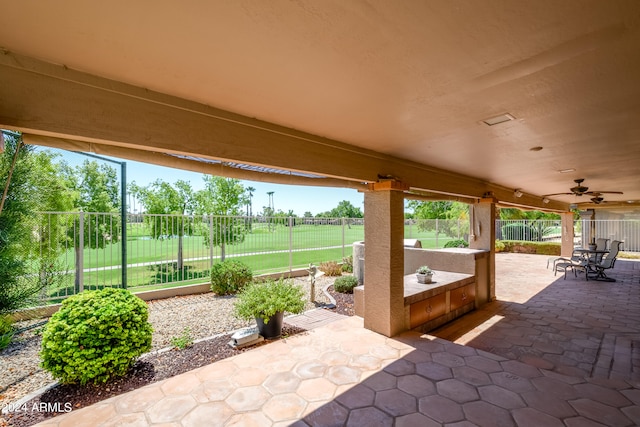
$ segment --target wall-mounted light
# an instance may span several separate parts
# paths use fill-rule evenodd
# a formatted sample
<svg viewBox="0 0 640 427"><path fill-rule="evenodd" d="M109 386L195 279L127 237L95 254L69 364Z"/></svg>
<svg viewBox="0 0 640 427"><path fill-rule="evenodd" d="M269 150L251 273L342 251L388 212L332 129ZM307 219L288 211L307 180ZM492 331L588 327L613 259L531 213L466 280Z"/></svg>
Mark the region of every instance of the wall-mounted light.
<svg viewBox="0 0 640 427"><path fill-rule="evenodd" d="M542 201L544 204L548 204L550 201L550 199L549 199L545 197L545 198L542 199Z"/></svg>
<svg viewBox="0 0 640 427"><path fill-rule="evenodd" d="M518 198L522 197L523 196L523 192L519 189L515 189L514 192L514 196Z"/></svg>

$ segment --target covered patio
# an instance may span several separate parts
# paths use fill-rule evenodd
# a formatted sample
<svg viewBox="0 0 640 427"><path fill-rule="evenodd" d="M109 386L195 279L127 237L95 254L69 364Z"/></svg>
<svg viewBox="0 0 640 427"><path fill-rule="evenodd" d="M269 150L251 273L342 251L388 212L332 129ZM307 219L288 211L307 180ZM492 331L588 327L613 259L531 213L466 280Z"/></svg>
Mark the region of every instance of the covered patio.
<svg viewBox="0 0 640 427"><path fill-rule="evenodd" d="M44 422L42 426L190 425L299 426L361 425L432 426L442 425L515 426L630 426L640 424L640 357L633 343L640 341L640 262L621 260L612 273L619 281L612 283L556 278L545 267L547 256L500 253L497 257L497 301L426 336L410 331L389 339L365 329L361 317L344 318L295 336L166 380Z"/></svg>

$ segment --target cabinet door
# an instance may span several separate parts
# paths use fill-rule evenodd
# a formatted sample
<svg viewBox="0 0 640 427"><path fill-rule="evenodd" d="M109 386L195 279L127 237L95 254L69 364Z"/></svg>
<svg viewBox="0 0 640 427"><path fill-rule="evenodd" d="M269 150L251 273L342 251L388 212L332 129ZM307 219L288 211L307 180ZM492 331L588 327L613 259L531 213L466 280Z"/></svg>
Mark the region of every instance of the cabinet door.
<svg viewBox="0 0 640 427"><path fill-rule="evenodd" d="M436 318L445 314L446 310L446 297L445 293L442 293L410 305L410 327L414 328Z"/></svg>
<svg viewBox="0 0 640 427"><path fill-rule="evenodd" d="M452 290L450 294L450 310L452 311L471 303L475 303L475 283Z"/></svg>

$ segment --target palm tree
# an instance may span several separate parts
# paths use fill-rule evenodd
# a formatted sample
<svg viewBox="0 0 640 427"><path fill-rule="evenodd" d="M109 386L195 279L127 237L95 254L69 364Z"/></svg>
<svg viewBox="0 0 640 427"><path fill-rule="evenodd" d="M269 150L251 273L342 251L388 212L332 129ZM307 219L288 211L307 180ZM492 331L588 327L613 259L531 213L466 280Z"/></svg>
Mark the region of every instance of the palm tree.
<svg viewBox="0 0 640 427"><path fill-rule="evenodd" d="M246 193L248 193L248 202L247 209L248 207L247 220L247 227L251 233L252 231L252 200L253 192L257 190L254 187L250 186L245 189Z"/></svg>

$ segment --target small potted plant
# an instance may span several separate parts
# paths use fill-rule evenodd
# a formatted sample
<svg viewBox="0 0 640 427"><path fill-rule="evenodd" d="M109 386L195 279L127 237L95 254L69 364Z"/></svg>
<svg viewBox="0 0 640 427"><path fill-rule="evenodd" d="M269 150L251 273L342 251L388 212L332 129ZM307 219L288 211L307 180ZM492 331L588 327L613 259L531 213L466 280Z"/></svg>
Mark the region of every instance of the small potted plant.
<svg viewBox="0 0 640 427"><path fill-rule="evenodd" d="M419 267L416 271L416 275L418 282L424 284L428 284L432 282L432 277L434 273L428 266L424 265Z"/></svg>
<svg viewBox="0 0 640 427"><path fill-rule="evenodd" d="M281 336L284 312L296 314L301 313L305 308L304 293L301 288L293 284L293 280L286 280L282 278L275 280L270 278L263 282L254 282L243 288L237 296L237 300L234 307L236 315L240 318L248 320L255 317L259 332L265 339L273 339Z"/></svg>

